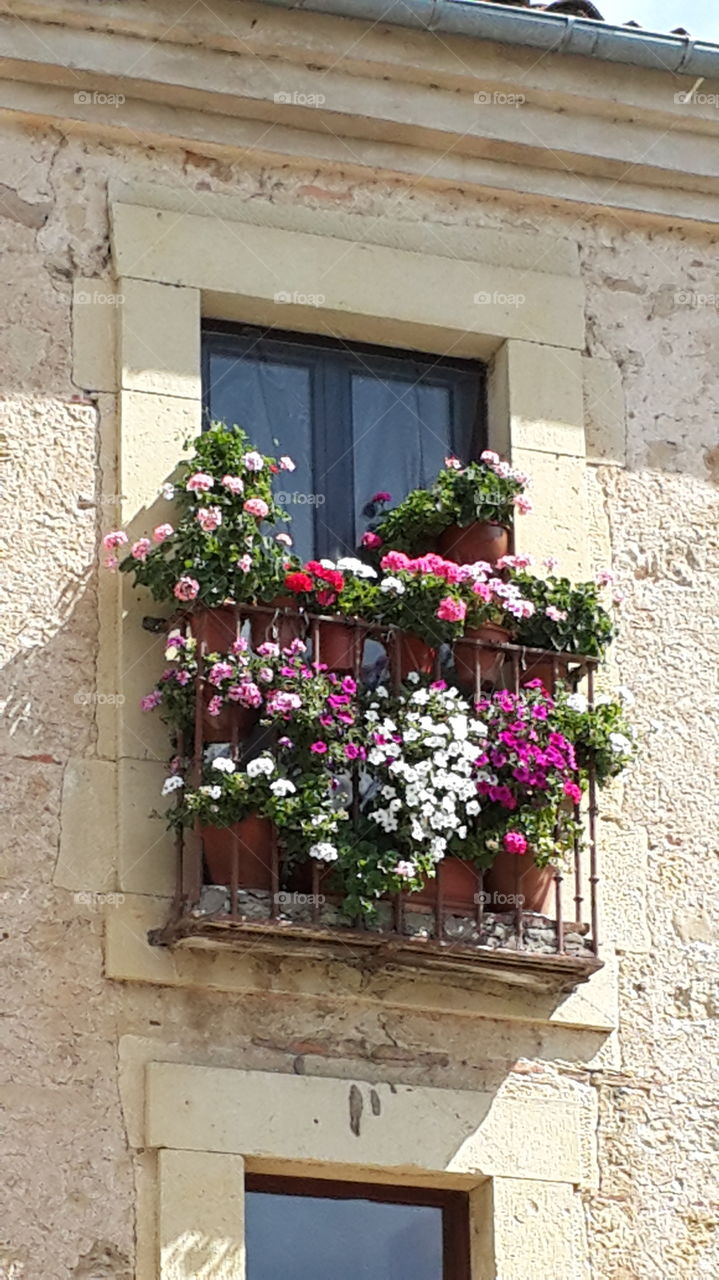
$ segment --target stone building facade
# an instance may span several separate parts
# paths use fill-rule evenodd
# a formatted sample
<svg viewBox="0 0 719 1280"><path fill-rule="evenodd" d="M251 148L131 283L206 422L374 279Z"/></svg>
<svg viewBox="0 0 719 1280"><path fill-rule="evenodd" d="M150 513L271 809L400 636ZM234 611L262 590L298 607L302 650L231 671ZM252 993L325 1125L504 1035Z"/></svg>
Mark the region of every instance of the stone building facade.
<svg viewBox="0 0 719 1280"><path fill-rule="evenodd" d="M243 1169L458 1188L471 1194L473 1280L703 1280L719 1273L717 1018L716 624L719 365L716 151L719 49L700 91L681 70L531 48L519 21L503 42L425 22L424 6L389 5L383 19L237 0L181 7L166 0L15 0L0 17L2 312L3 844L0 872L4 969L0 1276L5 1280L241 1278ZM635 693L641 760L601 809L603 969L571 993L359 964L343 956L149 945L147 933L166 919L174 878L173 845L152 817L167 744L137 709L161 662L161 642L137 626L147 603L98 568L99 534L121 522L140 530L184 438L201 424L200 318L259 324L488 361L490 439L534 473L537 514L522 527L526 545L585 575L611 563L622 598L612 674Z"/></svg>

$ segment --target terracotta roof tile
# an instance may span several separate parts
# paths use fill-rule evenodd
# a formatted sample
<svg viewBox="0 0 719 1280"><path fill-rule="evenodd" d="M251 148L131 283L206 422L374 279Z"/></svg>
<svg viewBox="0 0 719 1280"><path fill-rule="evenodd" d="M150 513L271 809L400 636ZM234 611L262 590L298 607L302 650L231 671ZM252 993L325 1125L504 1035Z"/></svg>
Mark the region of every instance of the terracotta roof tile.
<svg viewBox="0 0 719 1280"><path fill-rule="evenodd" d="M550 3L534 3L530 0L486 0L486 2L533 10L541 12L578 16L599 21L605 20L598 8L589 0L554 0ZM673 30L671 34L687 36L691 34L681 27ZM642 25L634 21L629 21L623 25L638 28Z"/></svg>

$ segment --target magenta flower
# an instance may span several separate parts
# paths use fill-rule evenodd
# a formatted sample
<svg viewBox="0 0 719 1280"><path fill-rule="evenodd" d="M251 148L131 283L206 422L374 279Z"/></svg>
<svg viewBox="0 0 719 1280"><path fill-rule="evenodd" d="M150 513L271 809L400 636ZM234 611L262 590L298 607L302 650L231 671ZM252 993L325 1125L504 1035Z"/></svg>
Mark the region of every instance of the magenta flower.
<svg viewBox="0 0 719 1280"><path fill-rule="evenodd" d="M511 830L506 833L503 840L504 847L506 851L513 854L522 855L526 854L528 846L526 838L519 832Z"/></svg>
<svg viewBox="0 0 719 1280"><path fill-rule="evenodd" d="M349 760L355 760L361 758L362 750L358 745L350 743L344 746L344 752L345 758Z"/></svg>
<svg viewBox="0 0 719 1280"><path fill-rule="evenodd" d="M383 491L379 491L373 495L371 502L377 504L391 502L392 496L389 492Z"/></svg>
<svg viewBox="0 0 719 1280"><path fill-rule="evenodd" d="M223 701L221 697L216 695L210 699L207 705L207 711L210 716L219 716L222 710L223 705Z"/></svg>
<svg viewBox="0 0 719 1280"><path fill-rule="evenodd" d="M368 531L363 534L361 541L362 546L372 549L378 549L382 544L382 539L375 532Z"/></svg>
<svg viewBox="0 0 719 1280"><path fill-rule="evenodd" d="M195 599L199 592L199 583L191 577L184 576L179 579L174 588L173 593L178 600L185 601L190 601Z"/></svg>
<svg viewBox="0 0 719 1280"><path fill-rule="evenodd" d="M176 682L182 686L186 686L189 682L191 678L190 673L185 670L178 670L175 675Z"/></svg>
<svg viewBox="0 0 719 1280"><path fill-rule="evenodd" d="M325 754L327 751L327 745L325 742L318 740L313 743L310 748L311 752L315 754Z"/></svg>
<svg viewBox="0 0 719 1280"><path fill-rule="evenodd" d="M162 693L160 690L156 689L149 694L143 697L140 702L141 709L144 711L148 711L153 709L161 703L162 699Z"/></svg>
<svg viewBox="0 0 719 1280"><path fill-rule="evenodd" d="M380 567L384 570L388 570L392 573L407 569L411 563L409 559L404 553L397 551L390 551L384 555L380 563Z"/></svg>
<svg viewBox="0 0 719 1280"><path fill-rule="evenodd" d="M173 526L168 523L164 523L157 526L153 531L152 537L154 542L160 544L162 543L172 536L174 532Z"/></svg>
<svg viewBox="0 0 719 1280"><path fill-rule="evenodd" d="M211 684L219 687L223 680L231 678L233 674L233 669L231 665L225 662L218 662L213 665L208 674L208 679Z"/></svg>
<svg viewBox="0 0 719 1280"><path fill-rule="evenodd" d="M563 791L575 804L580 804L582 797L582 792L580 787L575 783L569 780L564 782Z"/></svg>

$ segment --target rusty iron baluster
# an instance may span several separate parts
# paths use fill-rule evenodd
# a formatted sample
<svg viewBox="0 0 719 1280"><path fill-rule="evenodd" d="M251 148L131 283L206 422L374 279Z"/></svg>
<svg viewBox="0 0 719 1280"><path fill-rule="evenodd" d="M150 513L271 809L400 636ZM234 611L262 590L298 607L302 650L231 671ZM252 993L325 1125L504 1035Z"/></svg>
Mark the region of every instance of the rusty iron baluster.
<svg viewBox="0 0 719 1280"><path fill-rule="evenodd" d="M597 867L597 800L596 773L594 765L590 763L589 774L589 803L588 810L589 832L590 867L589 881L590 885L591 929L591 945L593 953L597 956L599 945L597 889L598 880ZM587 670L588 693L588 704L590 708L594 708L594 663L590 663Z"/></svg>
<svg viewBox="0 0 719 1280"><path fill-rule="evenodd" d="M273 822L271 836L271 883L269 909L269 917L270 921L275 920L277 915L277 908L279 889L279 847L277 830Z"/></svg>
<svg viewBox="0 0 719 1280"><path fill-rule="evenodd" d="M231 858L230 899L230 917L233 921L238 919L238 900L239 878L239 840L234 837L232 841Z"/></svg>
<svg viewBox="0 0 719 1280"><path fill-rule="evenodd" d="M482 689L481 660L483 648L483 644L474 637L470 642L472 647L473 669L474 698L476 702L480 700Z"/></svg>
<svg viewBox="0 0 719 1280"><path fill-rule="evenodd" d="M512 678L512 690L517 697L520 691L520 655L515 647L511 654Z"/></svg>
<svg viewBox="0 0 719 1280"><path fill-rule="evenodd" d="M559 866L554 874L555 888L556 931L557 947L557 953L560 954L564 952L564 926L562 910L562 891L561 887L563 879ZM558 839L558 830L556 838Z"/></svg>
<svg viewBox="0 0 719 1280"><path fill-rule="evenodd" d="M320 868L316 859L312 859L312 885L311 889L312 897L312 918L313 924L317 924L320 919Z"/></svg>
<svg viewBox="0 0 719 1280"><path fill-rule="evenodd" d="M573 850L575 889L574 901L575 905L575 918L577 926L581 925L583 912L582 879L581 852L581 845L579 833L575 830L573 841ZM577 827L581 821L581 812L579 803L574 805L574 820Z"/></svg>
<svg viewBox="0 0 719 1280"><path fill-rule="evenodd" d="M187 843L183 837L183 828L179 825L176 829L175 842L176 864L176 876L174 906L174 913L177 917L182 913L185 891L187 870L185 863L187 852ZM184 775L184 760L185 744L184 731L179 728L177 736L177 758ZM179 791L176 795L176 804L178 808L182 802Z"/></svg>
<svg viewBox="0 0 719 1280"><path fill-rule="evenodd" d="M523 896L520 891L520 867L521 855L515 855L515 923L517 939L516 940L516 948L519 951L524 949L524 927Z"/></svg>
<svg viewBox="0 0 719 1280"><path fill-rule="evenodd" d="M204 638L198 638L196 650L197 673L195 679L195 716L192 773L192 788L197 790L202 783L203 750L203 719L205 679L204 675L206 646ZM196 817L194 824L194 848L191 858L189 872L189 891L190 901L194 904L200 902L202 885L202 842L200 818Z"/></svg>
<svg viewBox="0 0 719 1280"><path fill-rule="evenodd" d="M445 933L444 899L443 876L443 871L444 863L442 859L436 866L435 885L435 928L436 936L439 941L444 941Z"/></svg>
<svg viewBox="0 0 719 1280"><path fill-rule="evenodd" d="M398 936L402 936L403 932L404 914L404 905L402 892L398 892L394 897L394 901L393 905L394 911L394 920L395 932Z"/></svg>
<svg viewBox="0 0 719 1280"><path fill-rule="evenodd" d="M390 675L391 685L394 695L398 694L401 686L399 655L399 634L396 628L391 628L387 634L387 646L390 669Z"/></svg>
<svg viewBox="0 0 719 1280"><path fill-rule="evenodd" d="M480 869L478 879L478 890L475 898L476 918L476 922L479 939L481 939L484 923L485 895L484 892L484 871Z"/></svg>
<svg viewBox="0 0 719 1280"><path fill-rule="evenodd" d="M319 667L320 659L319 622L316 616L312 614L310 624L310 632L312 652L312 663L315 669Z"/></svg>

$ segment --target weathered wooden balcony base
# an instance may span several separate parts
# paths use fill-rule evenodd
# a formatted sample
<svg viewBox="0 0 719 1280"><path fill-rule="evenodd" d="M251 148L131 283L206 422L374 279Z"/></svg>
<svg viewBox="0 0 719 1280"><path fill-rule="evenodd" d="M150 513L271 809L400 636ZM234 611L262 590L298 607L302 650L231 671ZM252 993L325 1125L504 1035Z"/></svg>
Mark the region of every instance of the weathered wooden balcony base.
<svg viewBox="0 0 719 1280"><path fill-rule="evenodd" d="M459 974L472 985L485 983L489 980L552 993L570 992L603 966L593 953L583 925L566 925L563 953L556 952L556 923L543 916L524 915L519 939L513 913L483 913L481 921L447 911L442 941L435 938L434 912L414 907L404 913L402 934L392 931L390 916L368 929L351 927L335 906L323 904L321 919L312 920L313 906L302 901L303 895L286 895L281 905L282 915L269 919L269 894L241 892L241 918L228 916L226 890L211 886L205 888L200 905L151 935L150 941L155 945L209 948L221 947L285 958L335 959L368 972L403 969L422 974L436 972ZM391 903L379 905L390 913Z"/></svg>

